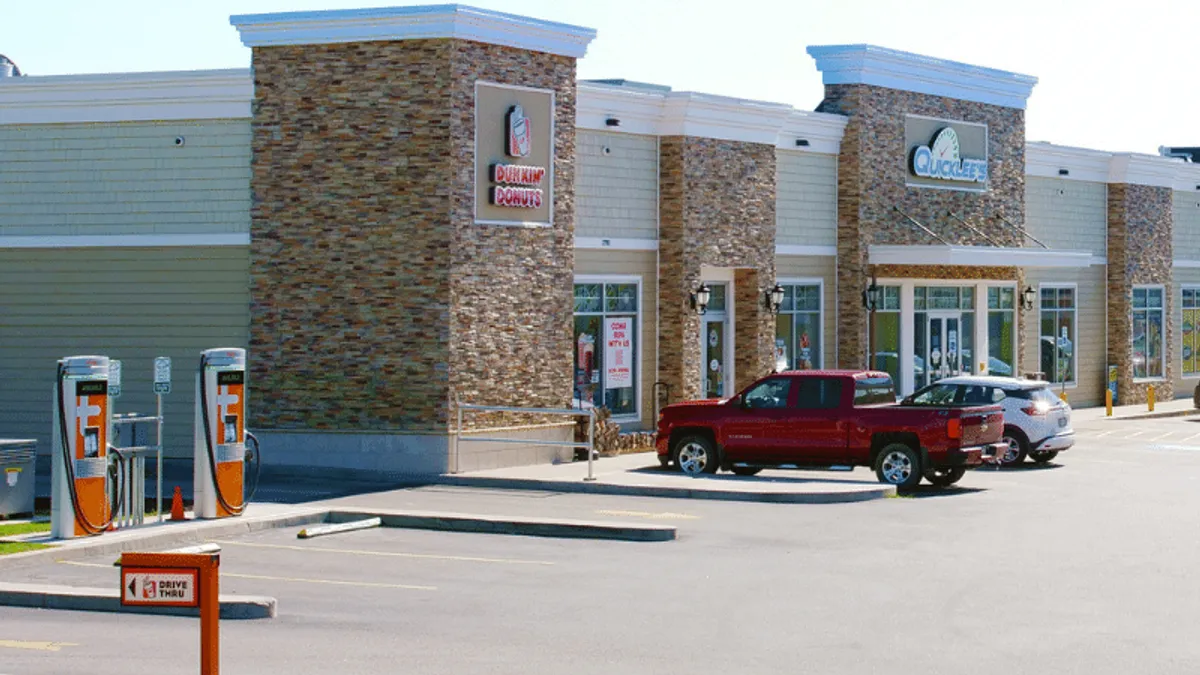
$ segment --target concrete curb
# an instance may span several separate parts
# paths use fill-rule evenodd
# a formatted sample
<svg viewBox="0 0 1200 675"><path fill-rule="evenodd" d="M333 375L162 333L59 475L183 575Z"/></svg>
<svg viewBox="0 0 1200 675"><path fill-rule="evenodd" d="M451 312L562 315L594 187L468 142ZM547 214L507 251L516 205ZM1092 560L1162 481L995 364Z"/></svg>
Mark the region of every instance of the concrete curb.
<svg viewBox="0 0 1200 675"><path fill-rule="evenodd" d="M441 476L436 480L438 484L466 487L489 488L635 496L753 502L805 504L824 504L860 502L896 496L895 486L882 485L854 490L819 492L781 492L747 491L666 486L640 486L578 481L559 481L532 479L450 476Z"/></svg>
<svg viewBox="0 0 1200 675"><path fill-rule="evenodd" d="M38 564L48 558L55 560L77 560L95 556L114 555L127 551L140 551L169 548L201 543L214 538L221 538L271 529L322 523L326 521L328 509L311 509L260 517L227 519L205 522L198 526L192 520L184 524L158 526L143 531L135 530L103 535L89 540L74 540L70 543L55 545L51 548L0 556L0 570Z"/></svg>
<svg viewBox="0 0 1200 675"><path fill-rule="evenodd" d="M338 523L377 517L381 519L384 527L391 527L448 531L567 538L603 539L642 542L670 541L676 539L676 528L669 526L615 522L499 516L486 516L454 513L344 508L329 511L329 522Z"/></svg>
<svg viewBox="0 0 1200 675"><path fill-rule="evenodd" d="M89 611L193 617L199 617L199 608L124 606L120 604L120 592L116 589L108 589L38 584L28 584L0 582L0 606L21 607L60 610ZM224 620L248 620L274 618L278 611L276 598L256 596L220 595L220 618Z"/></svg>
<svg viewBox="0 0 1200 675"><path fill-rule="evenodd" d="M1200 415L1200 409L1191 408L1184 410L1140 413L1109 417L1100 418L1105 421L1130 421L1154 419L1184 417Z"/></svg>

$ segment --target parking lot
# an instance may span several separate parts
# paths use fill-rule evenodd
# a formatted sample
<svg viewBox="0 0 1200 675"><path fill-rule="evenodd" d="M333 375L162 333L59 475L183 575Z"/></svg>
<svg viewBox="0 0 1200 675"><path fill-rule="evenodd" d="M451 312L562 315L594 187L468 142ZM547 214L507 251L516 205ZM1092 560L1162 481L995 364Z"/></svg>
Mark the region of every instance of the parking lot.
<svg viewBox="0 0 1200 675"><path fill-rule="evenodd" d="M650 544L381 529L299 541L291 528L222 540L222 591L278 597L278 619L223 623L223 670L232 673L523 673L800 672L829 673L1194 672L1200 654L1190 630L1200 617L1200 585L1194 584L1200 545L1200 424L1187 418L1137 422L1097 421L1079 425L1079 444L1049 466L970 472L954 490L922 489L911 497L835 505L761 504L431 487L346 498L341 502L503 514L669 522L680 528L678 541ZM0 673L126 672L194 673L198 627L193 619L0 609ZM25 580L92 586L116 586L112 556L22 571Z"/></svg>

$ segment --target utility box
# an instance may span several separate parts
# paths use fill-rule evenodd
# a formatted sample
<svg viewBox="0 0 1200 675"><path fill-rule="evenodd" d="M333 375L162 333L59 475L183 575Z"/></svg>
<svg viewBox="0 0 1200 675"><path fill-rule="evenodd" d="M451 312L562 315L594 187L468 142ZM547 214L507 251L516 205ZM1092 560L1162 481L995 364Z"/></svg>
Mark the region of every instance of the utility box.
<svg viewBox="0 0 1200 675"><path fill-rule="evenodd" d="M0 439L0 516L9 516L19 514L30 514L34 513L35 487L36 449L36 440L20 440Z"/></svg>

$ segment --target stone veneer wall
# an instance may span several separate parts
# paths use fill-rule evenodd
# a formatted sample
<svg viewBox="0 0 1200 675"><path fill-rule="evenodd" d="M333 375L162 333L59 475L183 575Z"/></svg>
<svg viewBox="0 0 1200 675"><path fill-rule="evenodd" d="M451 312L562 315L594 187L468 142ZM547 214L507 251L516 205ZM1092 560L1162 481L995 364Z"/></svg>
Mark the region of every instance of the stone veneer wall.
<svg viewBox="0 0 1200 675"><path fill-rule="evenodd" d="M771 371L773 364L774 321L762 299L775 282L775 221L776 175L775 148L771 145L677 136L660 139L660 192L659 379L670 385L672 401L698 398L701 394L700 379L701 357L700 318L691 305L691 294L701 281L702 266L737 268L733 290L735 321L732 332L734 338L736 387Z"/></svg>
<svg viewBox="0 0 1200 675"><path fill-rule="evenodd" d="M838 170L838 310L841 320L839 366L857 368L866 363L866 313L861 310L861 292L869 282L868 247L873 244L922 245L939 243L908 223L897 207L951 243L986 246L991 244L948 216L950 210L1003 246L1021 246L1019 235L1000 221L1001 216L1019 225L1024 221L1025 142L1023 110L866 85L829 85L819 111L849 116L841 146ZM908 187L905 124L906 113L988 125L989 189L983 193Z"/></svg>
<svg viewBox="0 0 1200 675"><path fill-rule="evenodd" d="M575 59L459 40L441 39L254 48L255 93L253 126L251 258L251 369L256 385L251 424L264 429L447 433L450 401L456 393L468 402L563 406L570 398L573 251ZM556 95L554 227L530 229L473 224L474 82L479 80L553 89Z"/></svg>
<svg viewBox="0 0 1200 675"><path fill-rule="evenodd" d="M1175 323L1175 295L1172 288L1173 240L1172 190L1168 188L1129 184L1109 184L1108 193L1108 360L1118 368L1118 395L1122 404L1146 402L1149 383L1134 383L1133 378L1132 349L1132 289L1134 285L1159 284L1164 285L1164 315L1165 331L1163 349L1168 356L1162 381L1153 383L1158 401L1168 400L1173 397L1173 383L1178 365L1174 348L1179 330Z"/></svg>

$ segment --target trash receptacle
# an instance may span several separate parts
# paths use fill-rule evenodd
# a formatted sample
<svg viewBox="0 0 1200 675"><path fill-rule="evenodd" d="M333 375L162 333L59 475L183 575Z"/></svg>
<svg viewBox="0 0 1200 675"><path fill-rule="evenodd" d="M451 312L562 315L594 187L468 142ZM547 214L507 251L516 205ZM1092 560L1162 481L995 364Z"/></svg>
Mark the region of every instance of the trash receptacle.
<svg viewBox="0 0 1200 675"><path fill-rule="evenodd" d="M18 440L0 439L0 516L8 516L18 514L34 513L36 453L36 440Z"/></svg>

